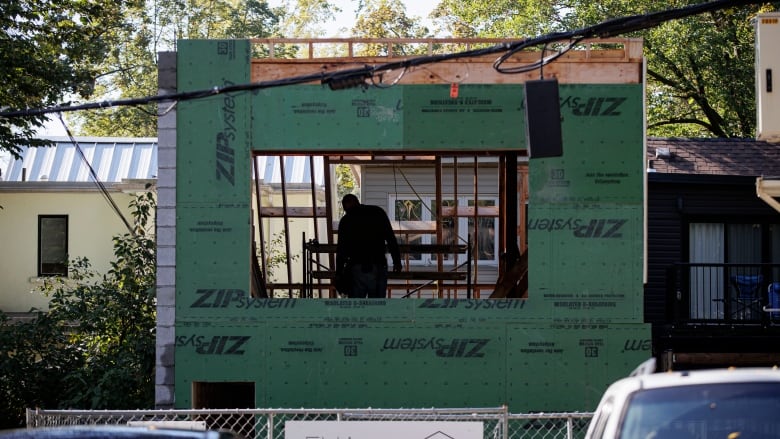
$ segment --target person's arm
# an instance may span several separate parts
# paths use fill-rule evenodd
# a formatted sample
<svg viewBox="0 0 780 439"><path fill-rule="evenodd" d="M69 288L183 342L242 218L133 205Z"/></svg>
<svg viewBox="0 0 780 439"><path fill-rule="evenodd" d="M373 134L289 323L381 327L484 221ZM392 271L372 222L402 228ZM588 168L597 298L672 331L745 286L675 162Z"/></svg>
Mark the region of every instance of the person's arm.
<svg viewBox="0 0 780 439"><path fill-rule="evenodd" d="M346 244L347 240L346 235L345 217L342 217L339 223L337 235L336 264L336 274L338 275L342 273L343 267L346 262L347 258L346 253Z"/></svg>
<svg viewBox="0 0 780 439"><path fill-rule="evenodd" d="M393 271L397 273L401 271L401 258L398 243L390 221L387 215L383 211L384 229L384 239L386 242L393 261Z"/></svg>

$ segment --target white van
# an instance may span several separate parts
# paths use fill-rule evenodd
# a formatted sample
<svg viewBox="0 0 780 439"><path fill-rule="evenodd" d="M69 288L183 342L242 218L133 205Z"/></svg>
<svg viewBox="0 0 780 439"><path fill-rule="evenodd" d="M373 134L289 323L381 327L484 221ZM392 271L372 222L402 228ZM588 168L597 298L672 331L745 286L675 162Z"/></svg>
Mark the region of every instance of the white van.
<svg viewBox="0 0 780 439"><path fill-rule="evenodd" d="M776 368L740 368L693 371L687 372L665 372L631 376L613 383L604 394L592 419L586 434L586 439L761 439L780 438L780 371Z"/></svg>

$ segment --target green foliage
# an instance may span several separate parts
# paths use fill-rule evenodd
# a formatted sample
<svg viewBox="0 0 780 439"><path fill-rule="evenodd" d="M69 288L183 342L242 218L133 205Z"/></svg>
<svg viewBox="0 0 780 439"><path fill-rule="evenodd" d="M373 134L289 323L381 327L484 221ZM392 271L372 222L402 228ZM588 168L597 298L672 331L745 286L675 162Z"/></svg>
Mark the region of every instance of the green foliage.
<svg viewBox="0 0 780 439"><path fill-rule="evenodd" d="M352 31L353 36L364 38L423 38L430 35L428 29L420 24L418 17L408 17L404 5L398 0L363 0L358 9L358 16ZM387 56L387 46L380 44L367 44L355 52L359 56ZM427 47L423 46L417 47L409 45L395 44L392 48L395 55L418 55L426 53Z"/></svg>
<svg viewBox="0 0 780 439"><path fill-rule="evenodd" d="M288 257L286 246L286 234L284 230L274 234L266 246L266 271L268 274L268 281L275 282L277 274L276 270L280 268L286 268L290 263L299 259L301 254L293 254Z"/></svg>
<svg viewBox="0 0 780 439"><path fill-rule="evenodd" d="M134 25L119 31L120 38L103 62L95 67L102 73L95 86L97 100L128 99L156 95L158 91L157 82L157 54L161 51L176 51L177 39L218 39L263 38L279 34L280 21L285 15L284 8L271 8L265 0L214 1L210 0L155 0L142 7L127 9L126 19ZM157 135L157 104L147 104L141 106L113 108L107 110L82 112L75 117L81 135L98 136L133 136L152 137ZM171 103L163 103L163 112L169 108ZM261 56L261 52L252 55Z"/></svg>
<svg viewBox="0 0 780 439"><path fill-rule="evenodd" d="M656 27L626 36L644 38L648 72L647 84L648 134L657 136L728 137L751 137L755 136L754 31L750 18L760 11L778 10L780 3L774 2L762 7L756 5L727 9L664 23ZM578 29L617 17L654 12L662 9L682 7L700 1L678 0L661 3L648 0L616 0L592 1L546 0L538 2L520 2L512 0L442 0L432 14L441 30L457 37L513 37L536 36L549 32Z"/></svg>
<svg viewBox="0 0 780 439"><path fill-rule="evenodd" d="M142 0L93 1L75 0L15 0L0 2L0 81L4 85L0 90L0 107L4 110L19 110L52 106L60 103L65 95L86 98L92 95L96 78L100 72L97 68L117 41L118 32L128 24L122 19L126 9ZM35 131L42 126L46 119L43 115L8 119L0 119L0 150L7 150L17 155L19 145L41 145L42 141L34 139Z"/></svg>
<svg viewBox="0 0 780 439"><path fill-rule="evenodd" d="M432 12L432 17L438 25L437 34L446 34L458 38L483 37L519 37L534 36L559 29L561 21L561 16L567 9L567 2L546 0L531 2L522 2L514 0L442 0Z"/></svg>
<svg viewBox="0 0 780 439"><path fill-rule="evenodd" d="M69 278L50 278L45 282L43 290L50 297L49 312L38 311L32 320L14 323L0 313L0 366L0 429L23 425L25 408L41 407L51 409L137 409L154 407L155 324L155 240L148 234L150 217L155 209L155 201L151 192L138 197L132 204L136 233L114 237L114 260L108 273L101 276L95 273L87 259L78 257L69 264Z"/></svg>
<svg viewBox="0 0 780 439"><path fill-rule="evenodd" d="M323 28L319 27L320 24L335 20L335 14L342 10L326 0L295 0L292 4L288 4L286 8L292 12L282 17L282 26L285 36L292 38L306 38L324 36L325 32Z"/></svg>
<svg viewBox="0 0 780 439"><path fill-rule="evenodd" d="M336 186L336 194L339 202L346 194L357 194L359 190L357 179L353 173L353 168L347 164L339 164L335 166ZM340 203L337 203L338 207L337 217L341 217L344 213Z"/></svg>

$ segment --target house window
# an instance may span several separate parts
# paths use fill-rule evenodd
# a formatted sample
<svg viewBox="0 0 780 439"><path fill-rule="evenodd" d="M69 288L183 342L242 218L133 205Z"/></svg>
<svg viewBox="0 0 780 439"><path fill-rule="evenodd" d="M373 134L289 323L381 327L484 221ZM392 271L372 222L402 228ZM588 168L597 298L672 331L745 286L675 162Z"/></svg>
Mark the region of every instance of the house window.
<svg viewBox="0 0 780 439"><path fill-rule="evenodd" d="M689 223L689 261L701 263L724 263L753 264L780 260L780 253L773 251L780 240L778 225L729 223Z"/></svg>
<svg viewBox="0 0 780 439"><path fill-rule="evenodd" d="M497 226L497 218L480 216L458 217L449 216L441 219L443 235L443 244L466 244L471 236L473 251L479 264L490 265L497 265L498 259L496 252ZM390 197L390 206L393 213L393 220L405 222L409 232L404 234L399 242L411 244L436 244L436 235L431 231L435 230L436 214L436 201L434 196L399 196ZM408 254L411 265L430 265L437 262L439 256L443 257L444 264L465 263L466 254L449 255L419 254ZM479 206L496 206L499 200L493 196L477 200ZM474 206L474 200L466 197L458 197L458 206ZM455 200L444 198L442 202L442 207L455 207ZM426 232L417 233L411 232L417 228Z"/></svg>
<svg viewBox="0 0 780 439"><path fill-rule="evenodd" d="M734 289L733 278L738 275L761 275L763 280L759 289L763 290L770 283L780 278L780 270L773 268L770 274L758 266L749 264L772 263L780 262L780 225L770 224L701 222L689 224L688 255L689 262L697 265L691 267L689 272L690 306L690 314L692 318L703 319L716 319L725 317L724 300L729 289ZM728 267L719 264L735 264ZM768 273L771 279L766 279Z"/></svg>
<svg viewBox="0 0 780 439"><path fill-rule="evenodd" d="M67 276L68 234L68 215L40 215L38 218L38 276Z"/></svg>

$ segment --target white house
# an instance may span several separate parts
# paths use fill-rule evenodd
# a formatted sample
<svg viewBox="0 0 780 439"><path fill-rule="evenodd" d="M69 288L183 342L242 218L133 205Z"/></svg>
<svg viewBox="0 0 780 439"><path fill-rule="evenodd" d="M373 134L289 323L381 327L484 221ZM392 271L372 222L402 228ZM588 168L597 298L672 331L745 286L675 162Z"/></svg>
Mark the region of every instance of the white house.
<svg viewBox="0 0 780 439"><path fill-rule="evenodd" d="M129 204L139 192L143 192L147 183L155 183L157 175L157 138L77 138L75 143L66 137L51 137L53 147L23 148L19 159L11 159L5 168L0 168L0 241L3 251L0 257L0 310L12 316L25 314L33 308L47 309L47 298L38 291L45 276L67 275L66 261L76 257L87 257L96 271L103 274L109 269L113 254L112 237L128 232L125 221L132 225Z"/></svg>

